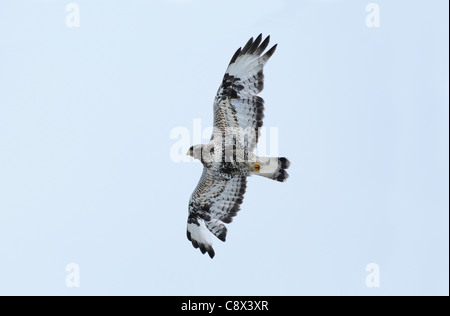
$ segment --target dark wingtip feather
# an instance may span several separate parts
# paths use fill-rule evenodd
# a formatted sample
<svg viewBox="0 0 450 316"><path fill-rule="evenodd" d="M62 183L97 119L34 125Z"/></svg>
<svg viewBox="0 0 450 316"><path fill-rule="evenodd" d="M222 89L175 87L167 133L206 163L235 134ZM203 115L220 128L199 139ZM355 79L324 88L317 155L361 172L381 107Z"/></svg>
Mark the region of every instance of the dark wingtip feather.
<svg viewBox="0 0 450 316"><path fill-rule="evenodd" d="M243 47L240 55L242 55L246 54L251 47L252 47L253 43L253 37L251 37L244 47Z"/></svg>
<svg viewBox="0 0 450 316"><path fill-rule="evenodd" d="M264 54L262 58L263 58L267 60L268 59L273 55L276 50L278 44L276 44L271 48Z"/></svg>
<svg viewBox="0 0 450 316"><path fill-rule="evenodd" d="M239 48L235 53L231 59L229 65L230 65L235 62L237 58L240 54L241 52L241 48Z"/></svg>
<svg viewBox="0 0 450 316"><path fill-rule="evenodd" d="M205 246L206 245L200 244L199 245L200 251L203 253L201 254L205 254L207 250Z"/></svg>
<svg viewBox="0 0 450 316"><path fill-rule="evenodd" d="M262 42L258 48L254 53L254 54L259 55L263 54L262 53L267 47L270 41L270 36L271 35L267 36L263 42Z"/></svg>
<svg viewBox="0 0 450 316"><path fill-rule="evenodd" d="M230 65L235 62L238 57L246 54L250 54L261 55L267 47L270 41L270 35L267 36L261 44L262 37L262 33L254 40L252 36L248 41L243 48L239 48L234 54L229 63ZM276 43L271 49L264 54L263 58L268 59L272 56L276 49L277 45Z"/></svg>
<svg viewBox="0 0 450 316"><path fill-rule="evenodd" d="M218 238L218 239L224 242L226 241L226 237L227 233L226 231L222 231L221 234L215 236Z"/></svg>
<svg viewBox="0 0 450 316"><path fill-rule="evenodd" d="M191 234L187 229L187 238L190 242L192 239L191 238Z"/></svg>
<svg viewBox="0 0 450 316"><path fill-rule="evenodd" d="M254 54L254 53L258 48L261 42L262 38L262 34L260 34L255 40L252 45L249 49L248 52L248 54Z"/></svg>

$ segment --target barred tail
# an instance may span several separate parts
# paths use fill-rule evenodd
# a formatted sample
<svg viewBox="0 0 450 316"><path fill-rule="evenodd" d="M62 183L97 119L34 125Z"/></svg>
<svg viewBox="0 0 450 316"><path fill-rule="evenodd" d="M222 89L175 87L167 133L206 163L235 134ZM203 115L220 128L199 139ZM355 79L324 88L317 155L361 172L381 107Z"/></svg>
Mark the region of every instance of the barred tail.
<svg viewBox="0 0 450 316"><path fill-rule="evenodd" d="M286 170L290 167L290 162L287 158L283 157L257 157L257 162L254 163L254 167L251 174L253 174L265 177L274 180L281 182L285 182L289 176Z"/></svg>

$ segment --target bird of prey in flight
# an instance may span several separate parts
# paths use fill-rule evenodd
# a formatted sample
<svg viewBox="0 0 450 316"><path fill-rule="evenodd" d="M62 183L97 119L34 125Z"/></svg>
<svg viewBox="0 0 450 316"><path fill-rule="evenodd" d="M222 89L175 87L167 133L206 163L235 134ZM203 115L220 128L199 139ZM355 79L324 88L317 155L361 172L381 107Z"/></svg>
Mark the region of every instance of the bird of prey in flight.
<svg viewBox="0 0 450 316"><path fill-rule="evenodd" d="M277 44L265 52L270 40L270 35L262 41L261 33L255 40L251 38L243 48L239 48L232 57L216 95L214 102L214 119L213 134L209 143L205 144L192 146L187 154L201 161L203 165L203 173L197 186L190 198L188 209L189 213L187 223L187 237L195 248L199 248L203 255L207 252L212 259L215 254L212 244L212 234L222 241L226 240L227 230L225 224L229 224L240 209L246 189L247 177L251 175L258 175L281 182L285 181L288 177L286 170L290 164L289 160L283 157L259 157L254 154L264 117L264 100L257 95L263 90L264 80L263 68L276 49Z"/></svg>

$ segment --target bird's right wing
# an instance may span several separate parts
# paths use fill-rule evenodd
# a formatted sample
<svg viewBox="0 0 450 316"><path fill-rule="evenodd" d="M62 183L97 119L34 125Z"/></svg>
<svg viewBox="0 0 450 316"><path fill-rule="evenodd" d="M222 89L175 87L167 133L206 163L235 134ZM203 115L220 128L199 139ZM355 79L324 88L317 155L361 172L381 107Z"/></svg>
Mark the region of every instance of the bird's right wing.
<svg viewBox="0 0 450 316"><path fill-rule="evenodd" d="M202 253L208 252L209 256L213 258L215 253L212 247L211 233L224 242L226 240L227 229L224 224L232 222L232 217L236 216L243 201L247 181L245 176L226 176L213 171L212 169L204 168L202 176L189 201L189 212L187 224L187 237L192 243L195 248L200 248Z"/></svg>

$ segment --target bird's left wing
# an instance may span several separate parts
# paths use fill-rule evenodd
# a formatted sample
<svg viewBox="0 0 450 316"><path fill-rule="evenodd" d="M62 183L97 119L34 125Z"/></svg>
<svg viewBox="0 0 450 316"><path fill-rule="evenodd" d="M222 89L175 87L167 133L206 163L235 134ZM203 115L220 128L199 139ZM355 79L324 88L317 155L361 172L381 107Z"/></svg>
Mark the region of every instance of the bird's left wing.
<svg viewBox="0 0 450 316"><path fill-rule="evenodd" d="M195 248L199 248L203 254L207 252L212 259L215 255L212 243L210 232L223 241L226 239L227 229L224 224L232 222L232 217L236 216L243 201L244 194L246 189L246 176L227 176L216 172L211 169L204 168L202 176L189 201L189 212L187 224L187 237L192 243Z"/></svg>
<svg viewBox="0 0 450 316"><path fill-rule="evenodd" d="M260 132L259 129L263 124L264 113L264 101L261 97L257 96L263 89L264 85L264 78L263 69L266 63L276 50L277 45L275 45L263 54L269 43L271 36L267 36L263 42L261 33L254 41L252 37L243 48L239 48L232 58L228 66L221 85L218 90L214 103L214 127L213 140L223 136L227 133L238 134L233 131L241 131L248 136L240 134L236 136L242 140L245 136L246 144L241 144L251 153L256 146Z"/></svg>

